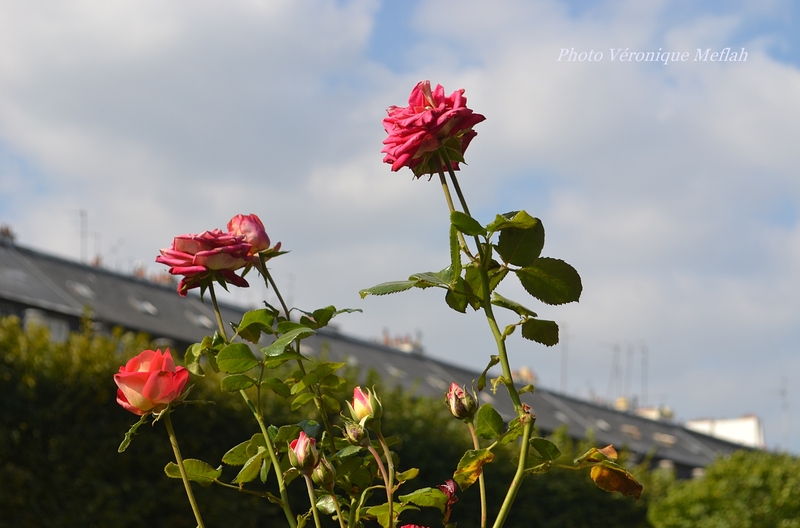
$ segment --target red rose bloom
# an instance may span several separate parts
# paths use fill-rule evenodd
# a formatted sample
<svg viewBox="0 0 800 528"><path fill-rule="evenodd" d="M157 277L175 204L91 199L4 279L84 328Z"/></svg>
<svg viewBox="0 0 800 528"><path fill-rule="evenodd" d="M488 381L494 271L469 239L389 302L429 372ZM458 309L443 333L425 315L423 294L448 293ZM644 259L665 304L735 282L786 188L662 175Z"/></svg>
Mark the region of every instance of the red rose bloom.
<svg viewBox="0 0 800 528"><path fill-rule="evenodd" d="M249 264L251 245L245 242L244 236L238 236L215 229L196 235L182 235L174 238L172 247L160 250L161 254L155 261L170 266L169 272L174 275L184 275L178 287L179 294L184 297L188 290L200 286L205 279L219 278L236 286L248 287L247 281L233 272Z"/></svg>
<svg viewBox="0 0 800 528"><path fill-rule="evenodd" d="M463 89L458 90L448 97L444 96L444 89L440 84L432 91L429 81L421 81L411 92L408 107L391 106L387 110L389 115L382 121L388 136L383 142L385 146L382 151L386 154L383 161L392 165L392 170L397 171L403 167L410 167L417 178L425 174L433 174L448 168L442 164L440 156L444 152L451 161L453 170L459 170L459 162L463 162L463 154L471 141L477 134L472 127L486 118L482 115L475 113L467 107Z"/></svg>

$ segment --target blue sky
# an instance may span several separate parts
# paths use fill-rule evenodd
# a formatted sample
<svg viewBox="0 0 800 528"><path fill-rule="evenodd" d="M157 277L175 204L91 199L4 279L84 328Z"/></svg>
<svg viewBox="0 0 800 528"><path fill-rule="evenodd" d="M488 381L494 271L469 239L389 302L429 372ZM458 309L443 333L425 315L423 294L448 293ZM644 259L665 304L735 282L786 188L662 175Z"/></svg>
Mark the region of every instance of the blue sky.
<svg viewBox="0 0 800 528"><path fill-rule="evenodd" d="M547 230L546 254L569 260L584 277L584 295L579 305L536 309L542 316L566 323L570 331L567 392L584 397L620 394L610 383L614 347L647 347L650 365L648 403L673 406L679 418L762 416L770 446L800 451L800 356L800 304L799 156L794 150L800 128L800 60L797 4L791 1L691 2L572 2L513 0L494 2L427 0L388 3L371 0L176 2L61 3L44 0L0 4L0 221L13 227L21 244L76 259L80 257L80 210L88 211L91 253L100 253L106 266L128 273L137 261L154 274L163 271L152 260L178 234L222 227L234 213L256 213L292 253L275 261L274 271L298 306L305 309L331 304L365 310L340 320L342 330L367 338L420 332L429 355L481 369L492 348L491 338L477 314L461 315L448 310L437 292L423 291L360 301L359 288L446 266L447 214L438 186L381 164L382 119L387 106L404 104L414 83L425 78L450 91L465 87L470 106L487 116L469 150L461 179L475 217L485 222L498 213L522 208L541 218ZM727 48L748 50L746 62L612 62L609 50L694 52ZM560 389L562 351L513 340L512 362L534 368L542 386ZM605 52L600 62L557 61L561 48ZM779 388L787 378L791 417L788 435L783 431ZM238 302L257 303L264 292L256 288L236 293ZM630 391L641 398L640 371L633 371ZM521 288L510 284L504 294L523 298Z"/></svg>

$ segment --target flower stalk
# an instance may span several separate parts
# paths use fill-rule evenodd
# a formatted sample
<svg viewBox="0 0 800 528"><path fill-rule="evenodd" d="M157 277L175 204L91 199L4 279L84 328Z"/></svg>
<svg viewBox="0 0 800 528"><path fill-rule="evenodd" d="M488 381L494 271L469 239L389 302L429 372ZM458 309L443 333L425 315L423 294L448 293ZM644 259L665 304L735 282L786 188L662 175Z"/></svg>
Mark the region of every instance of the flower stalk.
<svg viewBox="0 0 800 528"><path fill-rule="evenodd" d="M178 443L170 417L170 410L169 408L161 413L161 418L164 420L171 446L173 450L178 468L186 491L187 496L196 520L198 528L204 528L204 524L188 478Z"/></svg>

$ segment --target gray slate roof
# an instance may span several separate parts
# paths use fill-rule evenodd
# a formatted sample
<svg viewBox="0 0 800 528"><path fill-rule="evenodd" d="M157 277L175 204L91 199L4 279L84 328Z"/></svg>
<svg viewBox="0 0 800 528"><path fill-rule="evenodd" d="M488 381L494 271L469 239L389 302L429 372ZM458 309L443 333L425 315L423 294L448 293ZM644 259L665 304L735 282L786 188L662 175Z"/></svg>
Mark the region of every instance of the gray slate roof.
<svg viewBox="0 0 800 528"><path fill-rule="evenodd" d="M216 329L215 316L210 304L203 304L195 294L180 298L173 286L164 285L63 259L0 241L0 315L16 314L24 317L27 309L37 309L52 317L68 321L72 328L77 328L80 317L88 308L94 320L106 327L120 326L126 329L145 332L180 351ZM591 431L599 445L614 444L618 449L624 446L639 458L654 453L655 460L671 460L683 476L690 476L692 468L703 468L717 458L743 447L696 432L667 421L656 421L543 389L537 389L534 394L523 394L522 399L537 417L536 426L544 433L565 426L571 438L582 439ZM451 381L468 385L479 376L477 372L419 354L403 352L385 345L345 335L330 329L325 329L303 341L304 352L318 354L324 345L329 358L335 361L345 360L367 372L374 369L388 385L399 385L420 395L442 398ZM481 394L482 400L490 402L507 421L514 417L513 406L502 389L493 395L487 390ZM239 321L244 310L234 306L222 305L223 318L227 321Z"/></svg>

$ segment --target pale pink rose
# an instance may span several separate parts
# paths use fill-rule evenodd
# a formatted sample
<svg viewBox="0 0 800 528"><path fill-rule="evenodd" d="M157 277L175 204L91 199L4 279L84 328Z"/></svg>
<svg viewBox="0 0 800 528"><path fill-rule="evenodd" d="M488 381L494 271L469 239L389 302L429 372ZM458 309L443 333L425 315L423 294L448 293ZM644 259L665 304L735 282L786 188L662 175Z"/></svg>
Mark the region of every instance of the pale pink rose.
<svg viewBox="0 0 800 528"><path fill-rule="evenodd" d="M244 237L222 232L219 228L195 235L191 234L183 235L174 238L172 247L159 250L161 254L155 258L157 262L170 266L169 272L174 275L184 275L177 289L181 296L185 296L188 290L200 286L203 280L214 276L234 285L242 287L248 287L247 281L233 272L249 264L251 246Z"/></svg>
<svg viewBox="0 0 800 528"><path fill-rule="evenodd" d="M127 362L113 378L118 387L117 401L120 405L134 414L141 415L150 412L159 412L165 409L167 405L179 397L189 379L189 371L184 367L175 365L168 348L164 353L160 351L145 350Z"/></svg>
<svg viewBox="0 0 800 528"><path fill-rule="evenodd" d="M411 93L407 107L390 106L387 110L389 116L383 119L383 124L388 136L383 142L385 146L382 151L386 154L383 161L392 165L392 170L397 171L403 167L410 167L417 177L427 174L434 174L447 169L440 161L440 148L445 147L452 162L451 169L458 170L460 161L469 144L476 134L472 127L486 119L483 115L475 113L466 106L466 99L463 95L464 89L458 90L448 97L444 95L444 88L440 84L432 91L429 81L420 81Z"/></svg>

